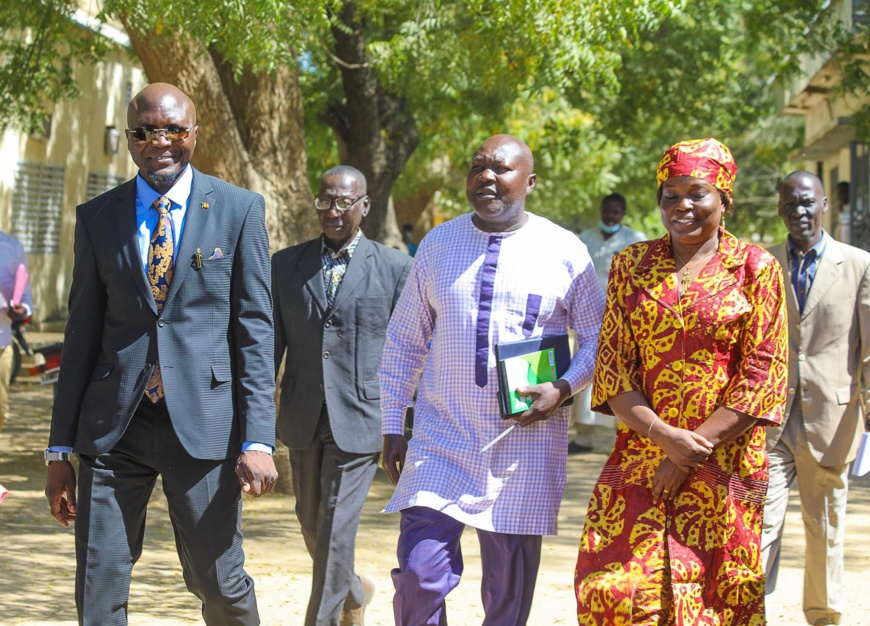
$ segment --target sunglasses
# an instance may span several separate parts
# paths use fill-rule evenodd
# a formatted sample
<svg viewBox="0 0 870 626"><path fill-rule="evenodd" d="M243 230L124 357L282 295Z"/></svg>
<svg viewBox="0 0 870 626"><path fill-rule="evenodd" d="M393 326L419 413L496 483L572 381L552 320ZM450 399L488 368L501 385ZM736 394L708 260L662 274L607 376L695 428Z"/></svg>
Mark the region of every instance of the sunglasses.
<svg viewBox="0 0 870 626"><path fill-rule="evenodd" d="M168 141L180 141L188 137L190 132L190 127L173 126L163 128L158 128L140 127L126 130L130 137L140 142L151 142L159 138L161 132Z"/></svg>

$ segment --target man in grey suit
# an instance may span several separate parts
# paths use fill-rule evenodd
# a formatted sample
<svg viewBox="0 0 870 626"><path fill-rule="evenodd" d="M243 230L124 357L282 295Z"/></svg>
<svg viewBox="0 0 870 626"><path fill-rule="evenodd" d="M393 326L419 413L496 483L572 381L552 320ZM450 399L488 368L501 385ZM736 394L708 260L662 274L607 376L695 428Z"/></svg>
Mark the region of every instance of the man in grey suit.
<svg viewBox="0 0 870 626"><path fill-rule="evenodd" d="M76 208L75 260L63 354L51 424L46 492L53 516L64 526L75 520L77 568L76 599L80 623L98 626L125 624L131 571L141 553L148 500L158 475L162 480L187 588L201 599L203 620L209 625L260 623L252 581L245 571L240 527L242 491L258 496L271 490L277 477L271 454L274 441L274 368L269 256L263 197L202 174L189 165L197 137L196 108L186 95L171 85L155 83L134 97L128 108L128 149L140 172L136 178ZM75 471L68 459L70 451L79 457L78 493Z"/></svg>
<svg viewBox="0 0 870 626"><path fill-rule="evenodd" d="M838 624L843 607L842 584L848 463L854 459L870 401L870 253L836 241L822 229L822 216L829 208L820 179L807 171L796 171L784 178L779 191L779 212L789 231L788 240L770 249L779 260L791 284L786 287L789 324L789 389L784 421L780 427L767 429L770 475L762 538L762 553L767 577L766 594L775 589L789 488L797 477L806 539L803 610L809 625Z"/></svg>
<svg viewBox="0 0 870 626"><path fill-rule="evenodd" d="M322 230L322 236L279 252L271 259L276 328L275 369L285 360L277 424L278 436L289 447L297 514L308 550L314 562L312 588L305 622L307 626L361 625L374 586L354 572L354 545L361 510L375 474L381 446L380 392L377 373L389 318L405 282L411 262L411 257L367 239L358 226L371 207L363 174L350 166L338 166L323 174L314 203Z"/></svg>

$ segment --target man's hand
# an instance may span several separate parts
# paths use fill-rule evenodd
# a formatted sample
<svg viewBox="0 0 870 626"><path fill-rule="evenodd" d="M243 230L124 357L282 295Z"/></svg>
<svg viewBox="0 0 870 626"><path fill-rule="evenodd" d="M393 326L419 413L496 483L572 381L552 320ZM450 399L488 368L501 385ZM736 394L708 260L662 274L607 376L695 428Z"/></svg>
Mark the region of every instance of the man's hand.
<svg viewBox="0 0 870 626"><path fill-rule="evenodd" d="M402 473L406 457L408 445L403 435L389 434L383 436L382 463L385 470L392 483L396 486Z"/></svg>
<svg viewBox="0 0 870 626"><path fill-rule="evenodd" d="M517 393L524 396L530 396L535 399L529 409L513 419L519 421L521 426L527 426L537 421L548 419L553 413L570 395L570 386L567 381L560 379L554 382L548 382L532 386L517 389Z"/></svg>
<svg viewBox="0 0 870 626"><path fill-rule="evenodd" d="M7 314L10 319L14 321L22 319L26 316L27 310L25 306L19 303L20 304L10 304L7 310Z"/></svg>
<svg viewBox="0 0 870 626"><path fill-rule="evenodd" d="M271 491L276 484L278 473L272 456L266 452L256 451L245 451L238 458L235 470L241 485L242 492L258 497Z"/></svg>
<svg viewBox="0 0 870 626"><path fill-rule="evenodd" d="M656 504L661 500L671 500L675 498L689 473L677 467L669 458L665 457L661 462L655 473L652 483L652 490L653 500Z"/></svg>
<svg viewBox="0 0 870 626"><path fill-rule="evenodd" d="M660 421L653 425L651 436L655 442L661 447L669 459L680 469L687 473L701 466L714 449L712 443L696 432L671 426Z"/></svg>
<svg viewBox="0 0 870 626"><path fill-rule="evenodd" d="M75 470L69 461L52 461L48 466L45 494L49 502L52 516L64 527L68 527L70 522L74 522L76 515L76 479Z"/></svg>

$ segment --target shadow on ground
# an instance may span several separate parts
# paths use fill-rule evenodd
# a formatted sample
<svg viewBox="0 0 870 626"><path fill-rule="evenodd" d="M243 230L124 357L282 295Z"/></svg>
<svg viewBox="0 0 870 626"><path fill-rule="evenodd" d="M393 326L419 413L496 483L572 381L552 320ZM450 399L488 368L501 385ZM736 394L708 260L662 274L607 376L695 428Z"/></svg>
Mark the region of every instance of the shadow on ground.
<svg viewBox="0 0 870 626"><path fill-rule="evenodd" d="M0 482L11 492L0 508L0 538L2 549L0 564L0 622L18 624L75 625L73 529L63 529L50 517L43 493L45 473L41 452L47 441L51 399L51 387L13 385L12 415L0 437ZM272 494L261 499L245 498L244 527L247 568L255 580L263 625L302 625L310 587L310 564L293 510L292 496ZM591 489L607 457L604 453L569 456L567 485L559 517L559 536L544 539L542 561L530 625L576 624L573 589L573 572L577 548ZM200 623L198 601L184 587L167 510L158 484L149 507L143 557L134 570L130 601L130 625L165 626ZM365 619L369 626L392 624L390 570L394 567L399 516L380 514L393 489L383 472L379 472L367 501L357 539L357 570L373 579L378 591ZM863 624L870 608L866 586L870 572L870 476L852 480L848 515L846 596L850 599L842 623ZM768 623L772 626L796 626L804 623L801 609L803 534L797 497L792 494L787 521L779 588L771 599ZM482 622L479 557L474 532L467 532L463 542L466 569L460 585L447 600L451 623L471 625ZM595 446L602 451L609 447L605 432Z"/></svg>

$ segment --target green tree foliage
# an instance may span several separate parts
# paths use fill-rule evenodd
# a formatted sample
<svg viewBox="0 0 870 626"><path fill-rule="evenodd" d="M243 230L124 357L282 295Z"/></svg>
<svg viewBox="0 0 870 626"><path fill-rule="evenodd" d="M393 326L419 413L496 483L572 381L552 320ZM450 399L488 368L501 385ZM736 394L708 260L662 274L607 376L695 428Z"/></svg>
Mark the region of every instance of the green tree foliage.
<svg viewBox="0 0 870 626"><path fill-rule="evenodd" d="M424 189L440 188L440 211L450 214L464 210L464 166L475 144L492 132L512 132L527 141L535 152L539 183L529 207L577 230L595 225L600 198L617 189L629 198L628 222L654 235L662 232L655 199L655 168L667 146L683 139L714 136L731 146L740 167L736 192L737 213L729 218L729 228L746 237L776 238L784 234L775 210L777 181L791 166L787 158L801 144L801 123L795 118L777 118L771 78L790 67L787 58L809 48L800 36L821 11L821 3L785 0L764 3L729 0L700 0L693 2L641 6L637 3L600 3L587 14L582 6L570 17L551 9L544 18L522 21L552 35L534 48L532 72L514 74L509 81L502 72L494 103L487 101L485 89L458 89L447 71L461 63L463 46L451 43L447 62L431 76L447 76L435 98L429 89L418 90L435 108L422 114L421 144L395 189L397 197L416 196ZM488 37L504 51L521 46L509 39ZM497 64L496 56L480 56L487 65ZM545 30L539 25L550 17L556 22ZM474 76L474 67L469 66L459 76ZM423 79L430 75L415 66L416 75ZM427 167L447 161L450 169Z"/></svg>
<svg viewBox="0 0 870 626"><path fill-rule="evenodd" d="M38 129L45 122L50 104L62 99L76 96L80 91L73 77L73 64L77 62L93 62L102 56L108 48L107 40L88 29L79 27L72 19L78 4L75 0L6 0L0 4L0 130L13 126Z"/></svg>
<svg viewBox="0 0 870 626"><path fill-rule="evenodd" d="M775 211L776 182L789 166L788 156L802 140L797 119L776 119L774 92L769 82L793 47L807 20L819 12L813 2L784 0L757 2L726 0L697 0L671 12L666 18L638 32L635 41L619 50L622 59L618 91L610 99L569 89L570 101L593 115L598 133L619 150L619 158L612 171L619 189L628 199L629 207L642 214L640 225L651 235L662 231L655 205L655 166L666 148L680 140L713 136L731 147L740 170L735 190L736 214L729 218L729 228L742 236L783 232Z"/></svg>
<svg viewBox="0 0 870 626"><path fill-rule="evenodd" d="M291 67L297 69L303 95L309 179L314 183L322 170L342 159L364 168L372 183L375 213L385 220L390 193L398 198L429 196L439 189L442 212L464 211L464 169L471 151L480 140L495 132L513 132L528 142L535 152L539 183L530 208L576 229L595 224L600 197L616 189L629 198L629 221L654 234L659 227L655 199L655 167L662 152L676 140L713 135L732 147L740 167L736 197L739 212L728 225L744 235L775 231L775 181L788 166L787 157L801 140L794 120L776 120L770 78L793 72L800 53L844 44L844 35L822 9L823 0L587 0L579 3L556 0L252 0L209 2L194 0L105 0L105 14L155 38L183 36L198 44L198 51L244 86L252 74L259 89L266 83L261 78ZM14 93L5 88L10 80L0 73L3 94L18 93L19 112L37 110L39 104L71 93L70 75L59 57L77 48L69 30L44 30L37 13L22 15L4 34L4 45L13 50L16 32L45 31L50 44L41 56L47 69ZM47 0L20 4L50 9L59 25L68 17L75 0ZM863 65L849 66L852 85L863 82ZM4 106L3 119L13 119ZM270 114L289 115L286 108Z"/></svg>
<svg viewBox="0 0 870 626"><path fill-rule="evenodd" d="M736 194L738 209L728 225L743 236L757 234L777 236L782 233L775 211L776 181L789 166L788 155L798 146L801 137L797 120L775 118L773 91L768 83L794 45L795 35L816 12L806 9L808 3L700 0L691 3L641 7L627 3L607 3L623 12L558 31L570 43L572 32L583 31L594 52L591 57L569 43L546 52L533 72L515 84L508 106L493 114L493 108L477 109L477 99L469 98L472 109L463 116L451 116L454 110L443 104L447 127L426 134L417 155L425 154L424 163L445 154L455 167L442 190L443 211L464 210L463 167L475 142L496 129L515 133L527 141L535 151L539 185L530 202L531 208L577 230L595 225L601 197L612 191L621 191L629 200L628 222L652 235L662 233L655 197L655 168L665 148L682 139L716 136L732 148L740 167ZM417 189L406 177L398 184L398 193L416 194ZM564 67L558 58L586 59L585 66ZM408 171L413 179L427 171L412 163Z"/></svg>

